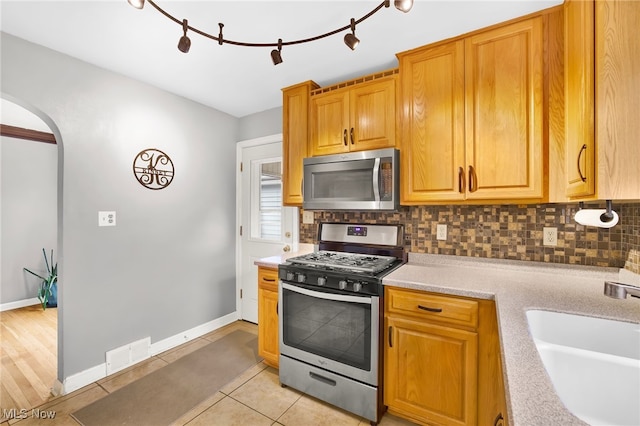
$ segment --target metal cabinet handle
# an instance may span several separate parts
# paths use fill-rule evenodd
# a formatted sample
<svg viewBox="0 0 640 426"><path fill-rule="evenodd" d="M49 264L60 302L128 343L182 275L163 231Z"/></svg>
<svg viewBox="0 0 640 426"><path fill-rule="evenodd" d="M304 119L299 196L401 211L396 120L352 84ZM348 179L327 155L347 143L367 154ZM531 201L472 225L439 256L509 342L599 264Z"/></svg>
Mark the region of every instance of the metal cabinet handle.
<svg viewBox="0 0 640 426"><path fill-rule="evenodd" d="M585 144L584 143L580 150L577 159L577 167L579 175L582 181L585 182L587 179L582 173L580 165L580 160L583 152L585 152L587 148L587 145Z"/></svg>
<svg viewBox="0 0 640 426"><path fill-rule="evenodd" d="M393 347L393 344L392 339L393 333L392 326L389 326L388 331L388 335L389 347Z"/></svg>
<svg viewBox="0 0 640 426"><path fill-rule="evenodd" d="M425 311L438 313L442 312L442 308L433 308L427 307L420 305L418 305L418 309L425 310Z"/></svg>
<svg viewBox="0 0 640 426"><path fill-rule="evenodd" d="M276 314L278 317L279 313L279 302L277 302L276 305Z"/></svg>
<svg viewBox="0 0 640 426"><path fill-rule="evenodd" d="M273 278L270 278L264 277L261 279L266 282L274 282L277 281Z"/></svg>
<svg viewBox="0 0 640 426"><path fill-rule="evenodd" d="M463 193L465 185L464 167L459 167L458 175L459 181L459 193Z"/></svg>
<svg viewBox="0 0 640 426"><path fill-rule="evenodd" d="M495 419L493 424L496 426L504 425L504 418L502 414L503 413L498 413L498 414Z"/></svg>
<svg viewBox="0 0 640 426"><path fill-rule="evenodd" d="M469 184L468 189L469 187L469 192L475 192L477 189L477 177L475 173L474 167L470 165L469 168L469 176L468 181L469 179Z"/></svg>
<svg viewBox="0 0 640 426"><path fill-rule="evenodd" d="M347 146L348 145L347 140L347 129L345 128L343 132L343 138L344 146Z"/></svg>
<svg viewBox="0 0 640 426"><path fill-rule="evenodd" d="M352 146L354 143L354 130L353 126L350 130L350 139Z"/></svg>
<svg viewBox="0 0 640 426"><path fill-rule="evenodd" d="M289 252L291 249L289 245L285 245L287 246L283 247L283 251L285 252Z"/></svg>

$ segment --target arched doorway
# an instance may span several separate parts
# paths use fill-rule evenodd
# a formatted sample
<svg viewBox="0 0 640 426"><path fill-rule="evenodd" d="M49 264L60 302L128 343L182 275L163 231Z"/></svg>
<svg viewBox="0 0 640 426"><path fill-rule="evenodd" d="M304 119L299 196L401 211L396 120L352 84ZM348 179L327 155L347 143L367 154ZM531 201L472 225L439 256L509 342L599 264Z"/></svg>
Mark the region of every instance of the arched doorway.
<svg viewBox="0 0 640 426"><path fill-rule="evenodd" d="M53 249L55 263L60 255L58 229L59 199L58 195L59 157L61 153L51 128L34 112L2 96L1 103L2 144L0 149L1 173L0 183L2 198L0 205L0 258L1 262L0 321L3 337L2 342L3 356L13 357L12 362L2 364L1 406L28 409L47 401L57 380L58 362L58 309L53 307L43 310L36 297L40 280L24 272L22 268L26 267L40 273L47 273L42 251L43 247L49 259Z"/></svg>

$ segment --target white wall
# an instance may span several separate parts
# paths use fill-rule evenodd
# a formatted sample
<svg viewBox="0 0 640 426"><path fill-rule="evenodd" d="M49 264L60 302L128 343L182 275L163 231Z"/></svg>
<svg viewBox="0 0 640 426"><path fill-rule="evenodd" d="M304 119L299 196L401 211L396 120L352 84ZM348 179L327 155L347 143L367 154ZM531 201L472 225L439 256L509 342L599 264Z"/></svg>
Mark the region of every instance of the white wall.
<svg viewBox="0 0 640 426"><path fill-rule="evenodd" d="M267 110L239 118L239 127L238 140L241 141L248 140L270 135L278 134L282 133L282 126L283 122L282 113L282 107L278 107Z"/></svg>
<svg viewBox="0 0 640 426"><path fill-rule="evenodd" d="M235 184L235 148L238 120L231 116L1 32L1 82L2 96L22 105L42 118L53 131L59 144L59 270L59 351L58 376L60 380L103 363L107 351L150 335L153 343L226 315L235 311ZM175 165L175 179L167 189L153 191L142 187L133 177L132 164L135 156L143 148L158 148L170 155ZM117 227L97 227L98 210L116 210Z"/></svg>
<svg viewBox="0 0 640 426"><path fill-rule="evenodd" d="M0 144L1 157L0 162L1 183L0 188L1 205L0 238L2 247L0 259L0 304L5 306L35 298L40 285L41 280L23 271L24 266L46 277L46 268L41 248L45 248L49 259L51 249L54 249L54 258L57 259L57 145L2 136ZM9 124L3 118L3 124Z"/></svg>

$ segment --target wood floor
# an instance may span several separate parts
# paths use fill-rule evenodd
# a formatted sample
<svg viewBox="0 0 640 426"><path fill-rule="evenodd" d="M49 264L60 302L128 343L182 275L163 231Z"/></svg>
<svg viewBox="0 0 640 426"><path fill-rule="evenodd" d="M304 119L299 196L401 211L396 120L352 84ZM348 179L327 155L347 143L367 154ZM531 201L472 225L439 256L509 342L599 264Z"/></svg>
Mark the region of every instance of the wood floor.
<svg viewBox="0 0 640 426"><path fill-rule="evenodd" d="M57 375L57 308L49 308L43 311L41 305L35 305L27 307L0 312L0 355L1 359L0 374L0 408L17 407L28 409L38 406L48 401L53 397L50 392Z"/></svg>
<svg viewBox="0 0 640 426"><path fill-rule="evenodd" d="M77 426L78 422L72 417L72 413L220 338L238 329L257 334L257 325L242 321L237 321L164 352L68 394L56 397L47 394L55 376L55 359L56 313L54 308L45 312L36 307L0 313L2 326L2 367L0 374L2 386L0 418L0 426L38 426L44 424L48 426ZM369 421L303 394L295 389L280 386L278 371L261 362L242 374L179 418L170 426L208 426L213 424L228 426L369 426ZM416 426L412 423L386 413L378 426ZM147 425L145 412L135 413L132 424ZM37 398L44 398L45 403L37 404ZM49 371L41 362L50 364Z"/></svg>

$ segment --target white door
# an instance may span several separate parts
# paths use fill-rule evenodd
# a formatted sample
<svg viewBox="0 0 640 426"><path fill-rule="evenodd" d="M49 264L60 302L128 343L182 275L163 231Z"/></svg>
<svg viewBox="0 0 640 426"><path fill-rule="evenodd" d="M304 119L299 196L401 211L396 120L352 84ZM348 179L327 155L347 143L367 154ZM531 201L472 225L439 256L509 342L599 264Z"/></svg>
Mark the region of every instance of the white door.
<svg viewBox="0 0 640 426"><path fill-rule="evenodd" d="M241 166L238 182L238 212L240 227L237 278L239 290L238 312L241 319L256 323L258 319L257 306L257 266L253 263L258 259L281 254L297 247L298 233L298 208L282 207L282 149L281 136L277 136L239 143L238 154Z"/></svg>

